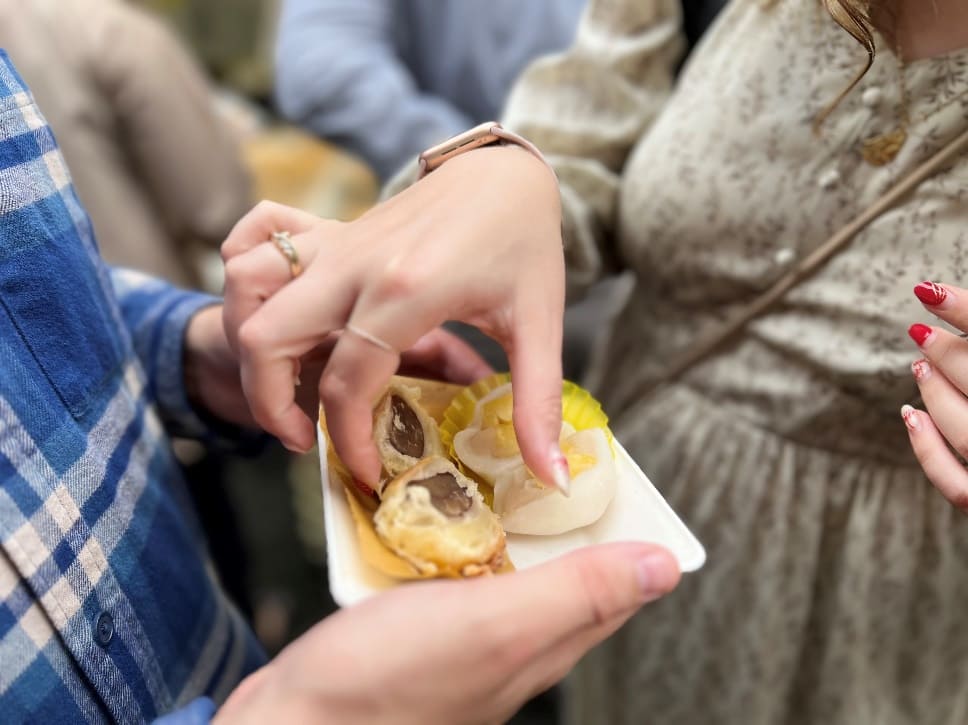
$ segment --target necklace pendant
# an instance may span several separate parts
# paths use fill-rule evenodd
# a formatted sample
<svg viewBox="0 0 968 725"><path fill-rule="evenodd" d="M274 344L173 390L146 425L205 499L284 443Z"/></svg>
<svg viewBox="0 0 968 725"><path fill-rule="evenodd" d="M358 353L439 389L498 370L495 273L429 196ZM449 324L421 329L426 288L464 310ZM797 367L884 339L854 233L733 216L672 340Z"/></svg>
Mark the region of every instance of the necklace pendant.
<svg viewBox="0 0 968 725"><path fill-rule="evenodd" d="M866 162L875 166L883 166L892 162L896 157L907 140L907 132L902 127L891 132L871 137L862 142L860 151L861 155Z"/></svg>

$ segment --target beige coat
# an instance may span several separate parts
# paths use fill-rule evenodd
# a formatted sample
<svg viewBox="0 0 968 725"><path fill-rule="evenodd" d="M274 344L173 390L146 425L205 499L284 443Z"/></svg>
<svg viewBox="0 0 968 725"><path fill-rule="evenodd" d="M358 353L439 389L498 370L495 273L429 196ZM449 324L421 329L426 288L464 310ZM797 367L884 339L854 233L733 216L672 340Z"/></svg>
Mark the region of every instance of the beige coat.
<svg viewBox="0 0 968 725"><path fill-rule="evenodd" d="M679 0L592 0L574 50L534 64L512 94L506 121L547 153L562 182L566 252L573 284L579 286L614 268L632 271L637 283L606 342L597 350L589 383L607 406L616 434L707 546L708 564L668 598L649 607L582 663L569 684L569 719L583 725L960 725L968 721L968 627L968 521L929 485L911 453L898 409L918 396L909 366L919 353L904 331L912 323L933 321L911 292L924 278L963 284L968 273L968 157L960 158L859 234L848 248L715 355L657 394L640 397L635 385L659 377L673 355L755 297L947 141L968 128L968 48L906 65L903 84L910 101L910 138L892 164L874 168L857 151L862 140L897 129L902 97L897 62L881 37L875 67L815 135L811 120L842 90L864 62L865 53L814 0L733 1L705 36L674 86L671 80L681 43Z"/></svg>
<svg viewBox="0 0 968 725"><path fill-rule="evenodd" d="M192 248L199 243L215 248L250 203L248 180L234 141L213 110L211 93L202 73L175 38L154 18L117 0L0 0L0 42L33 92L62 149L80 197L91 215L103 257L112 263L144 270L183 285L197 284Z"/></svg>

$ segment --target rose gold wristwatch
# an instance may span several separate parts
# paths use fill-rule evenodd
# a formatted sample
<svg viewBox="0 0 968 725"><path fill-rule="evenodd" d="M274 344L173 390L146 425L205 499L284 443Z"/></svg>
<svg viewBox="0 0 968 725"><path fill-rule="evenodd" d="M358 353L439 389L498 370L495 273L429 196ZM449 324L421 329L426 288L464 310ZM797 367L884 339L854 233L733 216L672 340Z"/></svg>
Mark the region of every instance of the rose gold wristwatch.
<svg viewBox="0 0 968 725"><path fill-rule="evenodd" d="M467 151L490 145L517 145L539 158L554 174L554 171L534 144L519 136L505 129L498 122L485 122L424 151L418 157L419 172L418 179L423 177L450 159Z"/></svg>

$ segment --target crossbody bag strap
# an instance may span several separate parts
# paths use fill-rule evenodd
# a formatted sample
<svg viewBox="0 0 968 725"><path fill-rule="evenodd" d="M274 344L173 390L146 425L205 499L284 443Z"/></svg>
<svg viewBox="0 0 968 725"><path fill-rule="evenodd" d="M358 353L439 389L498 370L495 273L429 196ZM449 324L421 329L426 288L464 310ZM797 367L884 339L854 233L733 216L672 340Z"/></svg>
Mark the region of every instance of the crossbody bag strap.
<svg viewBox="0 0 968 725"><path fill-rule="evenodd" d="M711 356L743 330L748 323L768 311L793 288L810 277L851 242L854 237L874 220L898 203L922 183L947 165L968 149L968 130L966 130L893 186L852 221L843 227L820 246L797 263L790 271L752 302L718 327L700 338L689 347L674 357L661 378L644 381L634 392L634 398L644 397L661 385L676 380L693 367Z"/></svg>

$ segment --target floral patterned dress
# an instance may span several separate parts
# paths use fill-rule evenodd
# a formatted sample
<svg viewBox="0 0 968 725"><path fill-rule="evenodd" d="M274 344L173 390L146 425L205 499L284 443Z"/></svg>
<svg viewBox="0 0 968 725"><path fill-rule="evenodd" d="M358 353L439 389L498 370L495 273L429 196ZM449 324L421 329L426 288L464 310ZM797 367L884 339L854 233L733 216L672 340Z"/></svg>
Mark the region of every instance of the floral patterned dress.
<svg viewBox="0 0 968 725"><path fill-rule="evenodd" d="M734 0L691 57L675 85L671 81L681 50L679 0L593 0L572 51L534 64L517 86L508 109L506 123L545 150L561 178L571 286L578 290L609 271L631 270L636 283L606 342L596 352L590 383L611 414L615 432L708 548L709 562L668 598L647 608L579 665L568 683L568 718L581 724L950 724L968 722L968 522L928 485L910 450L898 408L917 397L909 366L918 353L904 331L914 321L932 321L911 292L925 278L965 285L968 271L968 158L961 158L871 225L825 267L748 326L740 338L672 384L643 398L634 392L644 381L661 378L667 361L734 310L750 301L968 124L968 49L906 64L902 81L910 100L911 136L892 163L875 168L857 152L862 139L898 128L901 101L899 65L882 37L873 69L816 133L811 123L863 66L866 54L814 0Z"/></svg>

